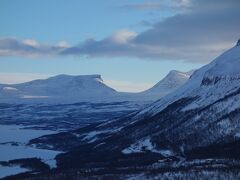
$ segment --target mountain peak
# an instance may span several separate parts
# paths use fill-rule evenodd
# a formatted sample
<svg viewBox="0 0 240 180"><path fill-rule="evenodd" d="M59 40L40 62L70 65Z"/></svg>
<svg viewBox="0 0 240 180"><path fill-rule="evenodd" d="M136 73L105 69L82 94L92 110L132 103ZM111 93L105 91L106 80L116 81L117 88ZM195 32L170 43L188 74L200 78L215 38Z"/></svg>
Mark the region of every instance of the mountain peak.
<svg viewBox="0 0 240 180"><path fill-rule="evenodd" d="M182 72L175 70L171 70L165 77L151 88L143 92L143 93L148 94L159 94L162 96L171 92L175 90L182 85L188 80L190 76L192 71L190 72Z"/></svg>
<svg viewBox="0 0 240 180"><path fill-rule="evenodd" d="M194 71L194 70L187 72L183 72L175 70L171 70L167 75L165 78L173 78L177 77L182 76L189 78L189 77Z"/></svg>
<svg viewBox="0 0 240 180"><path fill-rule="evenodd" d="M172 70L167 74L178 74L182 72L176 70Z"/></svg>

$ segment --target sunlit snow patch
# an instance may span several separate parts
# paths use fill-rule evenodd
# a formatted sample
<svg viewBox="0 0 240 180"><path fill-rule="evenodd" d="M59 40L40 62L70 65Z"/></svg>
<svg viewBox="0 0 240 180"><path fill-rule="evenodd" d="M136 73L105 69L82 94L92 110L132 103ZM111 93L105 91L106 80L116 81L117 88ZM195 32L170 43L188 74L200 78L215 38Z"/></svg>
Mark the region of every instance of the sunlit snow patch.
<svg viewBox="0 0 240 180"><path fill-rule="evenodd" d="M166 149L158 150L156 149L155 144L154 146L150 140L150 138L146 138L148 139L141 140L133 144L129 147L122 150L122 153L125 154L138 153L142 153L147 151L156 152L154 153L159 153L164 156L166 157L174 155L172 154L174 153L170 150Z"/></svg>

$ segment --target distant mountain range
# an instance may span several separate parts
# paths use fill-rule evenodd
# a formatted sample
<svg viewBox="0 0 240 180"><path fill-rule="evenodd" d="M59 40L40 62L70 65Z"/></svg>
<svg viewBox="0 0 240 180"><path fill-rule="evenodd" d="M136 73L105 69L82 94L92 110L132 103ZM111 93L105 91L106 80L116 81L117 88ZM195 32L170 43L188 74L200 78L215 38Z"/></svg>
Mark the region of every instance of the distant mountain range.
<svg viewBox="0 0 240 180"><path fill-rule="evenodd" d="M41 80L36 80L24 83L11 85L5 84L0 84L0 101L8 103L23 103L36 102L45 103L43 102L52 103L65 103L88 102L102 102L125 101L152 101L156 100L165 95L175 90L182 85L190 78L191 72L186 73L177 71L171 71L166 77L151 88L145 91L138 93L131 93L119 92L108 86L104 83L100 75L84 75L76 76L64 75L60 75Z"/></svg>
<svg viewBox="0 0 240 180"><path fill-rule="evenodd" d="M188 81L178 89L167 95L145 108L129 115L115 120L93 125L76 130L42 137L33 140L29 143L43 148L63 150L67 152L57 156L58 167L63 169L92 167L90 168L116 167L133 168L146 166L157 167L174 168L187 165L188 161L196 159L203 159L201 167L229 167L235 160L240 158L239 152L240 140L240 45L238 44L214 60L209 64L195 71ZM169 79L180 73L173 71L162 81L151 89L142 93L148 93L155 90L156 87L165 90L172 87L168 82ZM192 169L196 164L199 169L199 161L195 161L190 164ZM221 164L214 164L218 161L221 160ZM163 162L168 162L165 164L160 164ZM183 73L181 77L186 76ZM64 141L67 137L68 141Z"/></svg>

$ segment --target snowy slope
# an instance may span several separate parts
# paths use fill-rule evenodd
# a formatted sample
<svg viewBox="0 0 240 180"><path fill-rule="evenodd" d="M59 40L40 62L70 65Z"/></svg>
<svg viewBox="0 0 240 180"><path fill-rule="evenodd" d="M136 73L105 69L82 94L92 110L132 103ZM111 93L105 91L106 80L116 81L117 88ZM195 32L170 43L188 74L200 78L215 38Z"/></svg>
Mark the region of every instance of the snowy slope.
<svg viewBox="0 0 240 180"><path fill-rule="evenodd" d="M144 121L145 123L144 127L138 135L139 140L133 144L143 140L151 138L150 142L154 144L156 149L160 151L170 148L170 151L180 152L183 151L189 151L201 147L206 147L214 143L222 143L231 142L237 140L240 129L240 60L240 46L235 46L217 58L209 64L201 68L194 73L186 84L185 84L177 90L156 102L133 117L133 121L136 125L135 130L139 129ZM149 130L155 126L156 130L152 130L149 135ZM141 117L148 118L148 122Z"/></svg>
<svg viewBox="0 0 240 180"><path fill-rule="evenodd" d="M79 76L61 75L57 75L59 76L52 77L45 80L36 80L29 82L19 84L11 85L1 85L0 98L4 101L10 101L19 98L14 101L20 102L25 100L36 101L45 102L43 101L50 102L59 102L63 101L68 102L75 102L79 100L84 101L104 100L105 98L109 98L117 93L114 89L111 88L104 84L102 80L100 75L85 75Z"/></svg>
<svg viewBox="0 0 240 180"><path fill-rule="evenodd" d="M191 74L175 71L171 71L166 77L150 89L143 92L137 93L127 93L119 92L107 86L103 81L100 75L84 75L80 76L60 75L43 80L36 80L29 82L18 84L12 85L8 85L0 84L0 101L9 103L13 102L20 103L31 102L64 103L85 102L83 101L92 102L106 102L129 101L136 101L140 102L145 101L154 101L167 94L173 91L179 87L187 81Z"/></svg>
<svg viewBox="0 0 240 180"><path fill-rule="evenodd" d="M155 97L158 99L174 91L185 83L190 77L193 72L194 71L186 72L182 72L174 70L172 70L160 81L151 88L147 90L140 93L139 94L139 95L144 96L150 96Z"/></svg>
<svg viewBox="0 0 240 180"><path fill-rule="evenodd" d="M197 69L186 84L185 84L176 91L168 95L162 99L140 112L138 114L144 114L153 115L159 112L168 105L173 102L179 99L186 97L193 97L200 96L199 100L191 104L192 108L195 108L207 105L215 100L220 98L232 91L233 91L239 88L240 74L240 46L235 46L218 57L209 64L203 67L198 70Z"/></svg>

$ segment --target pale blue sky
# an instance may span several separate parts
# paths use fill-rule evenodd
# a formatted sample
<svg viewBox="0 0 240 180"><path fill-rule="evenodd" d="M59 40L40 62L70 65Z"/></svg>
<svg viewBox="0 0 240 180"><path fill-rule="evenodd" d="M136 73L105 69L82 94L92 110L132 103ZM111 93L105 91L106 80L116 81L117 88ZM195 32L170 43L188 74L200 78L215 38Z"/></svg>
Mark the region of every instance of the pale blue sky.
<svg viewBox="0 0 240 180"><path fill-rule="evenodd" d="M14 39L14 46L5 41L0 46L0 83L3 78L6 83L6 74L36 74L45 75L70 74L74 75L97 74L101 74L104 80L109 81L116 81L110 85L119 90L130 90L119 87L117 82L131 84L131 91L139 91L147 88L157 82L167 74L170 70L174 69L182 71L187 71L198 68L210 61L209 56L201 57L195 53L190 53L189 58L186 53L181 53L181 47L173 51L169 46L161 55L161 48L159 53L152 49L141 54L142 47L130 50L121 44L116 44L114 33L124 30L131 33L127 37L127 42L131 41L135 38L137 43L144 41L150 30L160 26L168 27L170 23L165 23L166 18L177 16L178 14L185 13L194 8L190 0L165 0L161 1L157 0L123 0L119 1L113 0L53 0L43 0L39 1L29 0L0 0L0 39ZM68 45L71 55L54 55L57 53L48 52L61 41ZM31 40L41 45L40 51L37 51L37 55L29 56L25 47L25 40ZM90 48L97 49L97 52L89 50L84 41L90 38L95 39ZM220 42L221 47L220 51L231 45L232 41L225 43ZM76 48L78 44L82 44L79 50L72 53L71 48ZM108 44L108 48L102 48L102 45ZM165 54L165 51L169 51L173 54ZM162 47L162 43L155 47ZM21 44L24 41L22 50ZM110 52L113 46L113 53Z"/></svg>

